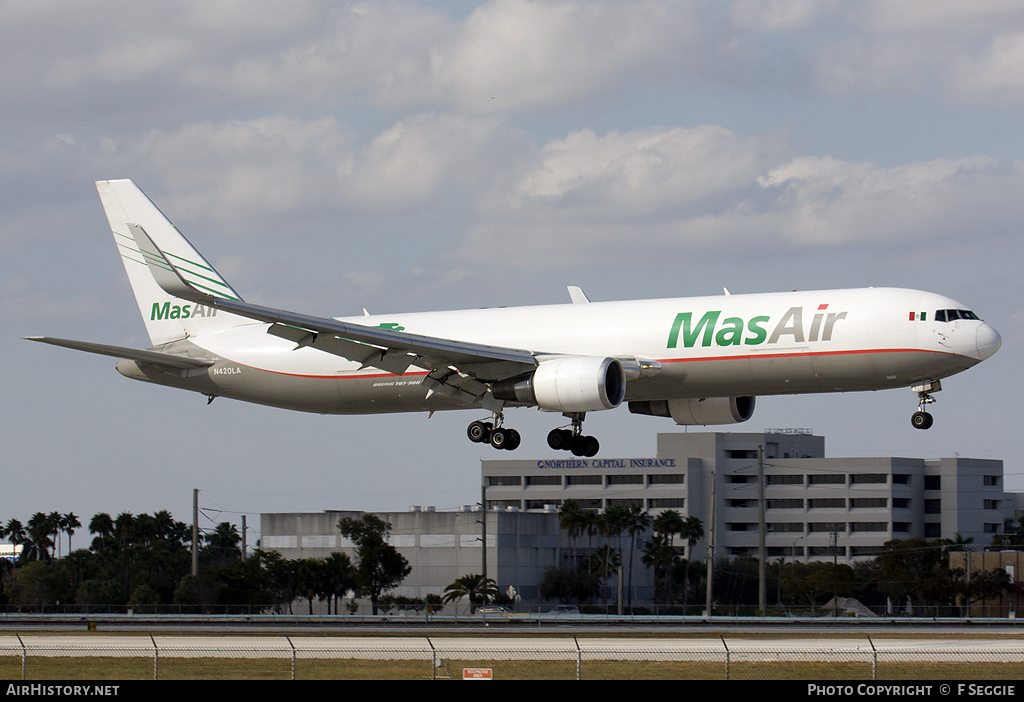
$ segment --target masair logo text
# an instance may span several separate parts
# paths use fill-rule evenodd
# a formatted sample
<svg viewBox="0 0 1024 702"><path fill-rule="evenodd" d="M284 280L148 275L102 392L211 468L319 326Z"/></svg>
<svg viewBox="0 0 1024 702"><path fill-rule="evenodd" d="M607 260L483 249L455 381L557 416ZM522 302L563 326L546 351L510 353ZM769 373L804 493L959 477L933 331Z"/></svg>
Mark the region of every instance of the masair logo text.
<svg viewBox="0 0 1024 702"><path fill-rule="evenodd" d="M778 343L782 337L792 337L792 343L800 343L831 340L835 323L846 318L847 312L827 312L828 304L821 304L816 310L805 333L803 307L792 307L782 317L769 334L767 325L772 321L770 316L756 316L746 320L739 317L727 317L720 320L723 311L707 311L694 325L692 312L682 312L677 314L671 328L667 344L667 348L678 348L681 337L683 347L704 346L758 345L764 343Z"/></svg>
<svg viewBox="0 0 1024 702"><path fill-rule="evenodd" d="M177 319L183 319L199 317L209 317L216 316L217 309L197 304L171 305L168 301L161 305L158 303L153 303L151 313L151 320Z"/></svg>

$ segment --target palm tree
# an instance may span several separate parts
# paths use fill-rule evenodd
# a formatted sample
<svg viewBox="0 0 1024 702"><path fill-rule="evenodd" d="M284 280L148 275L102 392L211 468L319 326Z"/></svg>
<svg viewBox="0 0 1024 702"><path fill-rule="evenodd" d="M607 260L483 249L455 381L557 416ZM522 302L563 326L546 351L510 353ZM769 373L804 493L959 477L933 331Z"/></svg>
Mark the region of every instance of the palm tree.
<svg viewBox="0 0 1024 702"><path fill-rule="evenodd" d="M661 582L663 591L668 592L671 586L671 582L668 576L675 557L668 538L662 533L655 532L645 543L642 550L642 561L645 566L654 568L655 582ZM665 605L669 603L669 596L665 594Z"/></svg>
<svg viewBox="0 0 1024 702"><path fill-rule="evenodd" d="M682 531L684 522L682 514L676 510L669 509L661 512L654 518L652 524L654 531L665 536L668 540L668 545L673 546L674 536Z"/></svg>
<svg viewBox="0 0 1024 702"><path fill-rule="evenodd" d="M626 529L628 508L621 504L612 504L607 506L605 510L599 517L598 526L600 533L608 539L614 537L620 540L618 551L619 555L619 579L621 584L621 534ZM605 603L607 607L607 589L605 595ZM606 559L605 570L608 571L608 563ZM620 611L622 603L620 599L618 603ZM609 555L609 550L605 550L605 556Z"/></svg>
<svg viewBox="0 0 1024 702"><path fill-rule="evenodd" d="M111 517L108 513L98 513L90 520L89 527L90 533L94 535L92 546L93 552L99 552L103 551L111 545L113 539L114 523Z"/></svg>
<svg viewBox="0 0 1024 702"><path fill-rule="evenodd" d="M684 612L688 602L689 584L689 569L693 546L704 536L704 531L702 519L692 515L684 518L682 528L679 533L687 542L686 561L684 571Z"/></svg>
<svg viewBox="0 0 1024 702"><path fill-rule="evenodd" d="M575 546L576 541L582 534L586 528L588 519L585 511L580 508L578 502L572 499L568 499L563 501L558 510L560 527L567 532L570 548L573 554L574 567L577 563L577 552Z"/></svg>
<svg viewBox="0 0 1024 702"><path fill-rule="evenodd" d="M624 522L626 531L630 534L631 544L629 555L628 602L631 609L633 591L632 587L633 569L633 556L636 549L636 539L650 528L652 521L650 515L647 514L640 505L633 504L629 507L624 515Z"/></svg>
<svg viewBox="0 0 1024 702"><path fill-rule="evenodd" d="M30 519L27 525L27 544L29 548L28 560L51 560L50 548L54 545L50 536L53 532L53 526L49 515L38 511Z"/></svg>
<svg viewBox="0 0 1024 702"><path fill-rule="evenodd" d="M468 574L457 579L445 588L445 593L442 601L446 604L453 602L464 597L470 599L471 609L474 612L477 605L485 603L498 596L499 592L495 581L480 574Z"/></svg>
<svg viewBox="0 0 1024 702"><path fill-rule="evenodd" d="M343 599L346 593L355 588L355 579L353 565L347 554L339 552L335 552L324 558L325 576L325 594L328 599L330 611L330 599L334 600L334 614L337 614L337 607L338 601Z"/></svg>
<svg viewBox="0 0 1024 702"><path fill-rule="evenodd" d="M66 533L67 533L69 540L69 548L68 553L70 554L72 550L72 544L71 540L74 533L77 528L81 527L81 523L78 518L74 513L68 513L60 516L60 529Z"/></svg>
<svg viewBox="0 0 1024 702"><path fill-rule="evenodd" d="M601 580L601 589L604 594L604 604L607 613L608 599L607 578L612 574L620 571L621 567L621 560L618 551L609 544L603 544L596 549L591 555L589 561L589 567L590 571L597 574Z"/></svg>
<svg viewBox="0 0 1024 702"><path fill-rule="evenodd" d="M665 565L666 582L665 593L665 605L670 604L672 600L673 566L675 559L674 537L683 531L685 522L681 513L676 510L670 509L661 512L653 521L653 529L664 538L663 546L668 549L668 561Z"/></svg>
<svg viewBox="0 0 1024 702"><path fill-rule="evenodd" d="M0 528L0 538L6 538L14 546L16 551L19 545L22 545L22 550L24 550L24 544L27 538L26 530L19 520L13 518L8 521L7 525Z"/></svg>

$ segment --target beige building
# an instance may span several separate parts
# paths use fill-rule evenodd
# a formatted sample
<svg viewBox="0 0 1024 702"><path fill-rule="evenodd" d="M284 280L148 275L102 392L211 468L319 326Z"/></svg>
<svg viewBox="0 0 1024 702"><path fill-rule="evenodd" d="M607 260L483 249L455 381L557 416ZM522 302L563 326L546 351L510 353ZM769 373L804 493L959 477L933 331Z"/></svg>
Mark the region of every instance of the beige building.
<svg viewBox="0 0 1024 702"><path fill-rule="evenodd" d="M766 551L769 558L834 559L843 562L876 556L886 540L912 538L970 538L977 547L988 545L1007 519L1016 519L1018 495L1004 492L1002 461L956 457L933 460L914 458L826 458L825 439L806 430L769 430L763 433L659 433L655 457L603 458L547 458L536 460L485 460L481 463L489 507L526 511L555 508L568 498L598 511L616 503L640 506L653 516L667 508L702 519L707 537L694 553L700 559L712 534L712 513L717 556L757 555L761 529L759 475L763 476L764 515Z"/></svg>

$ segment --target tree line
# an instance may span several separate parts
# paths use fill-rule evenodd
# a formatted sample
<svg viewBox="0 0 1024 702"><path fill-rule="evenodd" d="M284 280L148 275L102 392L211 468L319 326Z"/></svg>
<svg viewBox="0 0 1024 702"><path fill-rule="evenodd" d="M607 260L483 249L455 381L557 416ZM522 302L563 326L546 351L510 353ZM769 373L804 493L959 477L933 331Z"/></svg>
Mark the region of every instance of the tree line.
<svg viewBox="0 0 1024 702"><path fill-rule="evenodd" d="M199 574L192 575L192 527L162 511L151 514L97 514L88 522L89 547L73 548L73 538L83 527L75 514L35 513L25 525L15 518L0 524L0 537L22 548L17 562L0 559L0 605L38 611L53 606L130 606L136 609L160 605L268 607L290 612L294 602L305 599L312 614L314 600L323 601L336 614L348 592L369 600L374 614L396 603L416 607L468 598L472 606L503 601L493 581L472 573L461 577L428 603L403 602L386 594L412 572L409 563L388 541L391 525L373 514L340 519L336 528L355 545L354 560L342 552L322 558L287 559L277 552L258 549L243 555L237 527L224 521L201 536L198 546ZM564 500L559 510L560 527L565 530L570 548L561 564L548 569L539 587L543 599L564 604L591 605L604 611L634 609L632 574L640 567L654 571L655 602L665 611L687 612L692 603L704 603L707 567L692 558L692 548L705 536L701 519L668 509L653 518L637 506L611 505L603 511L582 508L574 500ZM878 556L851 564L773 560L765 566L771 606L809 608L812 613L834 597L853 597L877 611L899 602L899 607L927 605L951 608L1001 595L1009 582L1004 570L968 573L949 566L948 552L969 546L963 539L906 539L887 542ZM723 610L757 605L759 564L753 557L717 558L712 566L713 600ZM1024 527L1010 525L994 540L993 549L1024 548ZM343 605L354 611L355 602Z"/></svg>
<svg viewBox="0 0 1024 702"><path fill-rule="evenodd" d="M192 574L192 527L162 511L151 514L96 514L87 524L92 543L86 548L72 548L72 537L83 526L75 514L36 513L24 524L16 518L0 525L0 536L21 549L17 560L0 559L0 606L41 611L52 606L71 607L131 606L137 610L163 605L191 606L200 609L216 605L267 606L290 612L294 600L307 599L311 613L313 600L323 600L336 612L347 592L369 599L375 614L385 599L384 593L401 582L412 570L406 560L386 540L392 525L373 515L341 519L336 527L355 544L355 562L345 553L334 553L325 558L287 559L276 552L257 549L251 554L242 554L241 538L235 526L225 521L200 536L198 548L198 574ZM62 555L65 535L68 550Z"/></svg>
<svg viewBox="0 0 1024 702"><path fill-rule="evenodd" d="M541 584L541 597L566 604L589 605L601 611L610 611L610 598L619 612L631 607L633 563L654 570L655 600L662 612L694 613L706 607L707 563L692 560L692 547L705 536L702 520L668 509L651 518L638 506L610 505L602 511L582 508L575 500L564 500L559 509L560 526L567 532L570 558L547 571ZM971 540L955 539L899 539L886 542L878 556L849 564L825 561L770 560L765 567L769 606L787 609L799 608L814 613L835 597L853 597L875 611L889 610L895 604L903 611L924 605L954 611L968 604L1001 597L1008 589L1009 579L1004 569L969 573L949 566L949 552L969 548ZM749 611L759 603L760 564L755 557L715 558L712 567L712 604L724 612ZM995 537L992 549L1024 549L1024 525L1007 524L1004 533ZM627 594L618 599L616 586ZM593 538L603 538L595 549Z"/></svg>

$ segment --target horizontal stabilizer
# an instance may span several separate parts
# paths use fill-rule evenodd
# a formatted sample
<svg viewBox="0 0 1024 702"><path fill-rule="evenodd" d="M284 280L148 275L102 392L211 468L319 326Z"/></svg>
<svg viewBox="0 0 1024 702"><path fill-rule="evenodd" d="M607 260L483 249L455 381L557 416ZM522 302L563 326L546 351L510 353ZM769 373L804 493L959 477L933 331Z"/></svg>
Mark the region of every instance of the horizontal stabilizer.
<svg viewBox="0 0 1024 702"><path fill-rule="evenodd" d="M186 370L209 367L215 364L214 360L190 358L177 355L145 350L49 337L24 337L28 340L35 341L77 350L124 359L130 359L138 362L157 365Z"/></svg>

